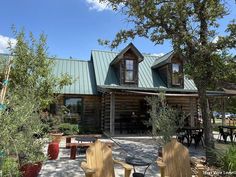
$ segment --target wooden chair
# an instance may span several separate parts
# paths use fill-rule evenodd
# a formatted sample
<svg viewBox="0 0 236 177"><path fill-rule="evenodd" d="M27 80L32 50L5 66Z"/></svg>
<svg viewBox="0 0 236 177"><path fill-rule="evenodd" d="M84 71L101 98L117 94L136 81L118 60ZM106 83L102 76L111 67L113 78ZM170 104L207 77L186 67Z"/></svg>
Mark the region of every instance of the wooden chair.
<svg viewBox="0 0 236 177"><path fill-rule="evenodd" d="M158 165L160 169L161 177L191 177L192 175L190 164L189 152L187 148L180 143L175 139L172 139L163 149L163 157L157 161L157 165ZM198 177L203 177L203 172L204 168L203 165L199 165L201 164L197 165L198 171Z"/></svg>
<svg viewBox="0 0 236 177"><path fill-rule="evenodd" d="M115 160L112 159L112 150L104 143L98 140L96 140L96 142L89 147L86 151L86 158L87 162L82 162L81 164L81 168L84 170L85 174L86 177L115 177L114 166L114 162L123 166L125 170L124 171L124 176L126 177L130 177L131 172L133 168L132 166L122 162Z"/></svg>

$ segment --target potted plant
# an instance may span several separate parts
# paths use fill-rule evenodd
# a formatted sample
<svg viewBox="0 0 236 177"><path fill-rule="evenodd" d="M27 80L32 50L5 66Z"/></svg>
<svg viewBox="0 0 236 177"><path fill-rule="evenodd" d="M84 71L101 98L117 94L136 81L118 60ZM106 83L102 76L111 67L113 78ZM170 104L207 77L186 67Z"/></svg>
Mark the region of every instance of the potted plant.
<svg viewBox="0 0 236 177"><path fill-rule="evenodd" d="M22 154L21 158L20 156L21 161L20 170L23 177L37 177L42 167L43 162L46 158L44 154L42 152L38 154L37 153L37 158L34 153L33 156L27 156L30 154Z"/></svg>
<svg viewBox="0 0 236 177"><path fill-rule="evenodd" d="M17 135L21 139L23 140L19 146L19 143L17 149L18 157L19 161L20 171L23 177L37 177L41 169L43 163L47 158L45 154L43 153L43 149L46 143L47 139L45 138L38 138L33 135L37 134L41 134L40 127L39 125L39 128L40 129L36 129L37 126L33 126L31 123L32 129L28 127L27 126L20 130L19 131ZM39 124L40 126L40 120L38 121L34 120L34 122L38 122L38 126ZM38 120L38 118L36 117L32 117L33 120L34 118Z"/></svg>

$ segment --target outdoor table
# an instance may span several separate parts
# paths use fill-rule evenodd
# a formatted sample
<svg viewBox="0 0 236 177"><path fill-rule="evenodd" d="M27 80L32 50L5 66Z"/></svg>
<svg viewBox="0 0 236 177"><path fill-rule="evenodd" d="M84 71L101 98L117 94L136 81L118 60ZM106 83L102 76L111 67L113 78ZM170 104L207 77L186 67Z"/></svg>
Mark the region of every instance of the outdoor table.
<svg viewBox="0 0 236 177"><path fill-rule="evenodd" d="M230 131L230 139L232 143L233 141L233 132L236 128L236 126L220 126L223 128L229 129Z"/></svg>
<svg viewBox="0 0 236 177"><path fill-rule="evenodd" d="M193 132L196 131L203 131L203 128L197 127L183 127L182 130L185 131L186 131L186 135L188 146L190 146L192 142L192 138L194 134Z"/></svg>
<svg viewBox="0 0 236 177"><path fill-rule="evenodd" d="M86 137L76 137L75 140L76 140L80 143L87 142L93 143L98 139L95 137L88 137L84 136Z"/></svg>
<svg viewBox="0 0 236 177"><path fill-rule="evenodd" d="M133 177L144 177L146 172L146 171L151 164L151 162L148 162L140 158L137 158L128 156L125 160L126 162L127 163L133 166L134 170ZM137 173L135 169L135 166L147 166L145 169L144 173Z"/></svg>
<svg viewBox="0 0 236 177"><path fill-rule="evenodd" d="M96 139L101 137L103 135L99 134L89 134L87 135L70 135L66 136L66 144L72 143L71 142L71 138L76 138L76 140L79 140L81 142L87 142L85 141L90 142L94 142L94 138L96 141ZM71 148L68 146L66 146L66 148Z"/></svg>

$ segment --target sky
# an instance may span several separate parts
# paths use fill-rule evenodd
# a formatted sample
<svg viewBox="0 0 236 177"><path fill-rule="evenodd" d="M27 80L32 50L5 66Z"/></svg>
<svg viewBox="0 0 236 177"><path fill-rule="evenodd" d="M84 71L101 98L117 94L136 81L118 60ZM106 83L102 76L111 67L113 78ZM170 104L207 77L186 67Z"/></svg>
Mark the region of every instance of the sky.
<svg viewBox="0 0 236 177"><path fill-rule="evenodd" d="M125 18L122 14L113 11L105 4L99 3L99 0L0 0L1 11L0 12L0 53L6 53L9 39L14 44L16 43L11 28L13 24L17 30L24 29L26 33L32 32L37 37L42 33L47 34L47 40L48 52L50 56L55 56L59 58L73 58L85 60L90 60L91 50L95 49L102 50L111 50L107 47L101 46L98 43L98 39L105 39L112 40L117 32L121 29L124 29L130 27ZM125 44L120 45L115 51L121 51L130 41L143 53L149 53L158 55L162 55L172 50L170 42L166 42L162 45L155 45L147 39L137 38L134 40L130 40ZM236 5L234 0L229 4L231 15L219 22L223 28L218 30L223 34L223 29L229 20L236 18ZM233 53L236 53L234 49Z"/></svg>

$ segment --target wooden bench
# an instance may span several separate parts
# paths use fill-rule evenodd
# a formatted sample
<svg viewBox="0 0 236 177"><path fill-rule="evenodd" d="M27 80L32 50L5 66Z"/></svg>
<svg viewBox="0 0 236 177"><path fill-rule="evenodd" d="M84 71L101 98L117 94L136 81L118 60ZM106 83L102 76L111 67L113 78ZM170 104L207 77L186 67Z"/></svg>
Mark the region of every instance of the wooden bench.
<svg viewBox="0 0 236 177"><path fill-rule="evenodd" d="M76 159L77 148L87 148L91 146L89 145L95 144L91 142L89 143L66 143L66 147L69 147L71 149L70 154L70 159ZM108 147L113 148L111 147L115 144L112 142L105 142L105 143Z"/></svg>

